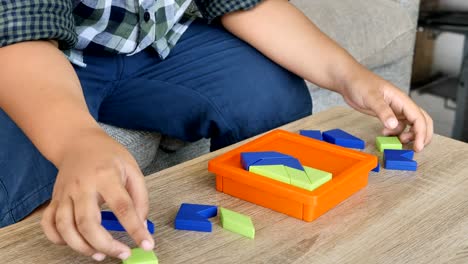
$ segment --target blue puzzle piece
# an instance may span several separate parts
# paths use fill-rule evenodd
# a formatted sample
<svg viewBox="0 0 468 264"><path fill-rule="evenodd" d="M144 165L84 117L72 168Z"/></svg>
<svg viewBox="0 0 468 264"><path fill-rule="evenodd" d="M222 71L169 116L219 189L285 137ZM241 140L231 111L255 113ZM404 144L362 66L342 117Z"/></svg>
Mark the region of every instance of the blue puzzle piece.
<svg viewBox="0 0 468 264"><path fill-rule="evenodd" d="M379 164L378 162L377 167L376 167L371 171L378 172L380 171L380 162Z"/></svg>
<svg viewBox="0 0 468 264"><path fill-rule="evenodd" d="M320 130L300 130L300 135L315 139L323 141L323 139L322 134Z"/></svg>
<svg viewBox="0 0 468 264"><path fill-rule="evenodd" d="M417 167L417 162L413 160L414 155L414 151L410 150L394 150L386 149L383 154L384 164L385 169L396 170L403 170L416 171Z"/></svg>
<svg viewBox="0 0 468 264"><path fill-rule="evenodd" d="M180 207L177 215L175 219L175 229L181 230L185 230L205 232L212 232L212 223L207 219L217 215L217 206L207 205L193 204L183 203Z"/></svg>
<svg viewBox="0 0 468 264"><path fill-rule="evenodd" d="M332 130L326 131L322 133L322 134L324 141L340 146L349 148L360 149L364 149L365 147L365 142L361 139L354 136L340 129L334 129Z"/></svg>
<svg viewBox="0 0 468 264"><path fill-rule="evenodd" d="M288 156L289 157L279 158L264 158L258 161L251 165L252 166L272 165L282 165L300 170L304 171L304 169L300 162L295 158Z"/></svg>
<svg viewBox="0 0 468 264"><path fill-rule="evenodd" d="M260 160L264 158L273 158L284 157L285 155L281 153L273 151L269 151L267 152L245 152L241 153L241 159L242 165L245 170L249 170L249 167Z"/></svg>
<svg viewBox="0 0 468 264"><path fill-rule="evenodd" d="M241 161L244 169L249 170L250 166L273 165L282 165L304 171L304 169L300 162L295 158L291 156L277 152L242 152L241 155Z"/></svg>
<svg viewBox="0 0 468 264"><path fill-rule="evenodd" d="M111 231L126 231L123 226L122 226L113 212L107 211L102 211L101 214L101 224L106 230ZM151 221L147 220L147 227L148 231L152 234L154 234L154 225Z"/></svg>

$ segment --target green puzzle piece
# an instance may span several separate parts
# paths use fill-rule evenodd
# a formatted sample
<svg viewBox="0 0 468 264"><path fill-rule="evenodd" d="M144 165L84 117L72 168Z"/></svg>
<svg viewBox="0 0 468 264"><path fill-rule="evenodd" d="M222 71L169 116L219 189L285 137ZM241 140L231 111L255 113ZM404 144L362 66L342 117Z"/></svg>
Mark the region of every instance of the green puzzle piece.
<svg viewBox="0 0 468 264"><path fill-rule="evenodd" d="M279 181L284 183L291 184L291 181L289 176L285 168L285 166L281 165L263 165L259 166L250 166L249 171L275 180Z"/></svg>
<svg viewBox="0 0 468 264"><path fill-rule="evenodd" d="M251 218L245 215L220 207L220 221L223 228L230 231L240 234L249 238L254 239L255 233L255 229L253 224Z"/></svg>
<svg viewBox="0 0 468 264"><path fill-rule="evenodd" d="M305 166L304 167L305 171L312 185L312 190L314 190L332 179L332 175L331 173L316 169Z"/></svg>
<svg viewBox="0 0 468 264"><path fill-rule="evenodd" d="M146 251L140 248L135 248L131 250L131 256L127 259L123 261L123 264L158 264L158 259L154 253L153 251Z"/></svg>
<svg viewBox="0 0 468 264"><path fill-rule="evenodd" d="M382 152L386 149L390 149L401 150L402 148L402 144L396 136L390 137L380 136L382 137L376 137L376 145L379 151Z"/></svg>
<svg viewBox="0 0 468 264"><path fill-rule="evenodd" d="M306 172L293 168L285 166L285 168L290 177L291 182L290 184L297 187L305 189L310 191L313 190L313 186L306 173Z"/></svg>

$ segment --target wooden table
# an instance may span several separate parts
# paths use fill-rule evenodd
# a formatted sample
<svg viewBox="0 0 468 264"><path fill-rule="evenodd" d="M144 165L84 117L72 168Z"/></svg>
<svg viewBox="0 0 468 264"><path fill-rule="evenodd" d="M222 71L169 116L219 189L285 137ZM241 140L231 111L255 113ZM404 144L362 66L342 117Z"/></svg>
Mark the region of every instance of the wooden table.
<svg viewBox="0 0 468 264"><path fill-rule="evenodd" d="M147 182L150 193L150 219L156 223L156 252L161 263L365 263L468 263L468 144L436 135L431 145L421 153L414 155L419 164L418 172L389 171L383 170L379 173L370 173L368 186L313 222L307 223L215 191L215 177L207 171L207 161L231 148L214 152L147 177ZM39 221L40 217L38 213L19 223L0 230L0 254L2 263L92 263L91 259L80 256L66 247L55 246L47 241L40 228ZM173 230L173 221L179 206L183 202L210 204L226 207L251 216L256 228L255 241L222 229L217 218L213 219L214 223L213 233L201 233ZM366 152L377 154L374 144L375 136L379 135L381 128L377 120L344 108L337 108L287 125L286 130L341 128L366 140L367 144ZM126 234L115 234L122 240L134 246ZM120 263L115 259L108 259L103 263Z"/></svg>

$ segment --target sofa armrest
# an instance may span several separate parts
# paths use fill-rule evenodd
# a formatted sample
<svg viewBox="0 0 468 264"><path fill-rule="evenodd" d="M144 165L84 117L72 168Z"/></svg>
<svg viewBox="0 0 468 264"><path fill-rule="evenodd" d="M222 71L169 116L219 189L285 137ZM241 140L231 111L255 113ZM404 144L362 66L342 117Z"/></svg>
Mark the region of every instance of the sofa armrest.
<svg viewBox="0 0 468 264"><path fill-rule="evenodd" d="M406 9L414 24L415 25L417 25L417 21L419 13L420 1L421 0L388 0L391 1L396 2L400 4L404 9Z"/></svg>

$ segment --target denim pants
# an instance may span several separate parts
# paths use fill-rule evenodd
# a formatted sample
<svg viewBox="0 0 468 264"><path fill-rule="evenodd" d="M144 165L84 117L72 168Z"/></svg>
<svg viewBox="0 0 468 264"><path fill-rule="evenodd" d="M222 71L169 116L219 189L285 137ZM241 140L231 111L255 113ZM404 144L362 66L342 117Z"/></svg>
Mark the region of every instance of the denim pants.
<svg viewBox="0 0 468 264"><path fill-rule="evenodd" d="M118 55L107 53L85 52L84 58L87 68L75 67L91 114L98 121L125 128L154 131L187 141L193 141L203 138L211 138L211 149L215 150L311 114L312 102L307 87L302 79L269 60L248 44L236 38L218 25L209 25L200 19L192 24L166 59L162 61L154 50L148 49L132 56ZM22 219L43 203L50 199L57 173L57 169L47 160L40 153L27 137L7 115L0 108L0 227L12 224Z"/></svg>

